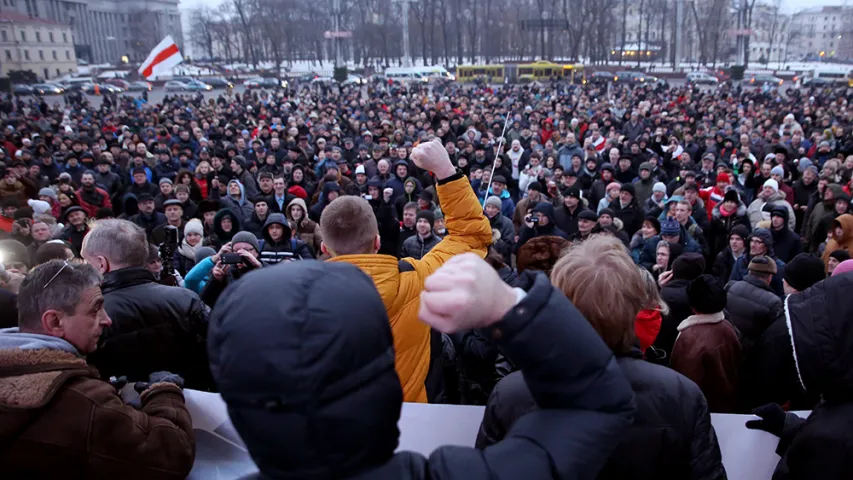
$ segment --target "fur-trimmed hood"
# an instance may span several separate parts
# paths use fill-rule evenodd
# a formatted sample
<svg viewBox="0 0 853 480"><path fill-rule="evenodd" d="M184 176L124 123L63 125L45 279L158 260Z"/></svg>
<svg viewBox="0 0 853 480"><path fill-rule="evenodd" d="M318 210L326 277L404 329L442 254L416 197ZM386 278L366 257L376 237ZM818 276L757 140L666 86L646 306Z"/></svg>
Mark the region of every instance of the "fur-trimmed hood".
<svg viewBox="0 0 853 480"><path fill-rule="evenodd" d="M747 206L742 202L740 202L734 215L735 218L747 216ZM718 220L722 218L720 210L722 203L721 201L720 203L716 204L712 211L712 219Z"/></svg>
<svg viewBox="0 0 853 480"><path fill-rule="evenodd" d="M84 359L66 351L43 348L39 349L29 349L14 348L0 350L0 385L0 406L15 409L28 409L39 408L49 403L60 388L69 378L81 376L98 378L97 370L87 365Z"/></svg>

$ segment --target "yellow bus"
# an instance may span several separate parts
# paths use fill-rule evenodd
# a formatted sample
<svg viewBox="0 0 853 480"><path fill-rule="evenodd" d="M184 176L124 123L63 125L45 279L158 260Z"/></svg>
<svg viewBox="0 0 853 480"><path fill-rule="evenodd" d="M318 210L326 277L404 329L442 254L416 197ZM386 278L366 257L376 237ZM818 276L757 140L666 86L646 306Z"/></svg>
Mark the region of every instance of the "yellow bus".
<svg viewBox="0 0 853 480"><path fill-rule="evenodd" d="M456 70L456 77L458 82L469 82L484 81L487 83L503 83L505 74L505 66L501 64L485 65L480 66L472 65L468 65L458 66Z"/></svg>
<svg viewBox="0 0 853 480"><path fill-rule="evenodd" d="M584 84L586 83L584 72L584 66L581 64L571 64L563 66L563 78L567 78L573 84L577 81Z"/></svg>

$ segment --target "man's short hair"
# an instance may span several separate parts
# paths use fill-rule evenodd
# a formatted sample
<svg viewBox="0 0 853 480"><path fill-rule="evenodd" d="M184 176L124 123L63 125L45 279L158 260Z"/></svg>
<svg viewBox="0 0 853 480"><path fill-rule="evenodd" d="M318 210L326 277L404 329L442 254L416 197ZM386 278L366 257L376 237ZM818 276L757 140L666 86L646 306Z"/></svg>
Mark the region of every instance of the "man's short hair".
<svg viewBox="0 0 853 480"><path fill-rule="evenodd" d="M377 222L370 204L364 198L352 196L341 196L326 207L321 214L320 227L324 244L336 255L361 254L374 253L374 241L379 232Z"/></svg>
<svg viewBox="0 0 853 480"><path fill-rule="evenodd" d="M105 219L96 222L84 239L81 253L85 252L92 256L104 256L113 266L136 267L146 266L148 255L148 245L145 230L130 221L119 219Z"/></svg>
<svg viewBox="0 0 853 480"><path fill-rule="evenodd" d="M688 211L692 212L693 209L692 206L689 201L685 200L679 200L677 203L680 205L684 205L688 210Z"/></svg>
<svg viewBox="0 0 853 480"><path fill-rule="evenodd" d="M40 265L48 262L52 260L67 260L67 251L70 250L74 253L74 249L64 242L60 241L50 241L40 246L36 252L35 261L35 265Z"/></svg>
<svg viewBox="0 0 853 480"><path fill-rule="evenodd" d="M101 278L97 271L89 264L74 264L61 260L51 260L32 269L21 284L17 299L18 305L18 324L21 329L41 331L41 318L46 310L57 310L69 314L73 314L85 290L100 285Z"/></svg>
<svg viewBox="0 0 853 480"><path fill-rule="evenodd" d="M552 284L565 294L599 334L609 348L615 353L627 353L632 349L635 342L634 323L637 313L644 308L647 301L647 294L643 279L636 265L626 251L621 241L611 236L596 235L581 244L570 249L555 265L550 277ZM613 289L614 278L619 280L619 289Z"/></svg>
<svg viewBox="0 0 853 480"><path fill-rule="evenodd" d="M415 202L409 202L404 205L403 210L403 211L410 210L418 210L418 204Z"/></svg>

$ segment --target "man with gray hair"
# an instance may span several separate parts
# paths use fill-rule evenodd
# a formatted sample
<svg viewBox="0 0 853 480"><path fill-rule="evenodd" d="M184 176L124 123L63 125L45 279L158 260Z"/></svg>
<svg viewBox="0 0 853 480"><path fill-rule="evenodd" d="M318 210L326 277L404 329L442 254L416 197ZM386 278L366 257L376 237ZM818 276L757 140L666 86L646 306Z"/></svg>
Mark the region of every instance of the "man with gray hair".
<svg viewBox="0 0 853 480"><path fill-rule="evenodd" d="M0 426L0 439L4 444L0 459L5 476L14 478L99 477L123 477L130 469L136 477L185 478L191 469L194 458L194 440L190 416L185 406L178 376L165 372L155 372L140 397L139 410L124 404L115 387L100 379L98 371L86 364L85 356L95 351L102 331L113 323L105 310L98 272L90 265L76 265L63 260L52 260L33 269L22 282L18 299L18 327L0 330Z"/></svg>
<svg viewBox="0 0 853 480"><path fill-rule="evenodd" d="M186 289L158 284L146 266L148 258L148 244L145 231L130 221L117 219L97 221L84 240L81 255L103 275L102 286L106 310L114 323L104 330L99 348L89 359L89 363L97 367L104 376L126 376L132 380L143 380L152 372L166 370L179 374L185 379L188 388L203 390L214 389L207 362L206 345L208 310L196 293Z"/></svg>

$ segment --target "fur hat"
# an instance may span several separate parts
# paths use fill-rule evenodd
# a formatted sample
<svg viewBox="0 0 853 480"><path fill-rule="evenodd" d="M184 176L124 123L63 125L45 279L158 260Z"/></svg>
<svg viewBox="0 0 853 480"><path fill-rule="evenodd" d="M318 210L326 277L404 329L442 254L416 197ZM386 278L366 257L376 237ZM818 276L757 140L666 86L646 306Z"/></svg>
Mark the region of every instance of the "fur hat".
<svg viewBox="0 0 853 480"><path fill-rule="evenodd" d="M720 312L725 309L727 301L727 293L722 282L717 277L707 274L703 274L694 279L687 287L687 293L689 306L698 314L711 314Z"/></svg>
<svg viewBox="0 0 853 480"><path fill-rule="evenodd" d="M705 261L703 256L699 253L683 253L672 263L673 279L679 279L692 280L700 276L705 269Z"/></svg>
<svg viewBox="0 0 853 480"><path fill-rule="evenodd" d="M809 288L826 277L826 271L824 263L818 257L804 253L800 253L793 258L790 262L785 265L784 274L784 279L788 285L800 292Z"/></svg>
<svg viewBox="0 0 853 480"><path fill-rule="evenodd" d="M516 260L518 272L520 273L526 270L532 270L541 271L549 274L559 258L561 257L564 250L569 246L569 242L565 238L554 236L540 236L532 239L525 243L518 251Z"/></svg>
<svg viewBox="0 0 853 480"><path fill-rule="evenodd" d="M774 260L762 255L763 256L756 256L752 258L748 266L748 271L753 272L771 274L775 275L777 272L777 266Z"/></svg>

